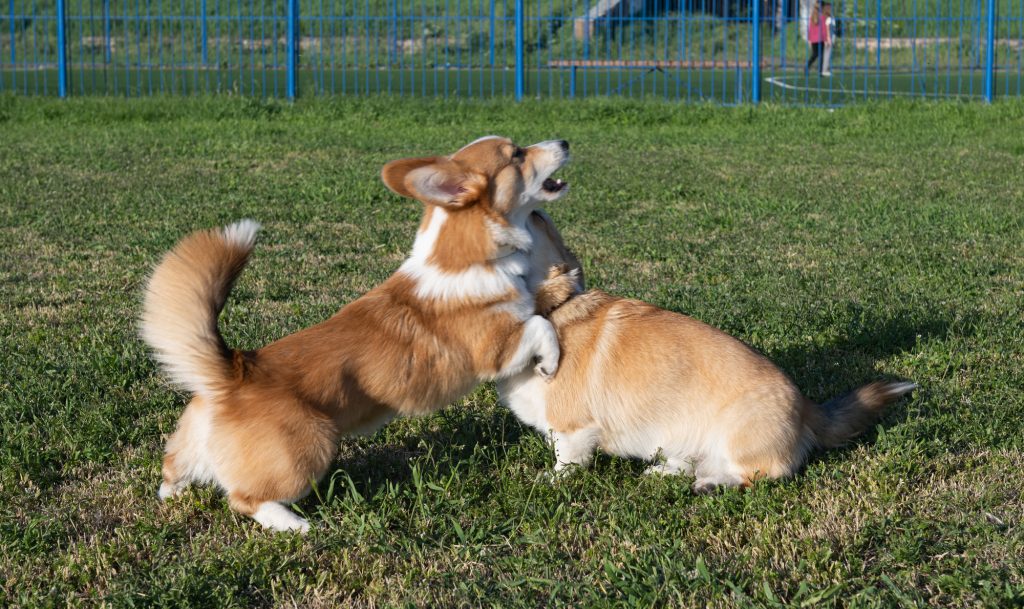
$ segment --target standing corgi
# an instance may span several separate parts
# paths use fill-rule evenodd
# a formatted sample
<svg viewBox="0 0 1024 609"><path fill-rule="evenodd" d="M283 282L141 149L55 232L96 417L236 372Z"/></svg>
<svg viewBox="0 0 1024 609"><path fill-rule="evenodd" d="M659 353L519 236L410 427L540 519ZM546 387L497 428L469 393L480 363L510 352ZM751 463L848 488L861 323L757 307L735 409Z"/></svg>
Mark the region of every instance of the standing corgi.
<svg viewBox="0 0 1024 609"><path fill-rule="evenodd" d="M808 400L772 362L742 342L698 320L637 301L594 290L576 296L566 287L564 267L554 267L537 295L538 313L548 315L558 334L561 348L559 372L549 380L527 370L499 381L499 395L522 422L550 436L555 452L557 473L571 465L587 466L598 447L611 454L654 461L647 473L695 475L694 491L707 493L717 487L748 486L759 478L790 477L804 462L812 447L837 447L869 428L886 405L916 388L911 382L874 382L820 406Z"/></svg>
<svg viewBox="0 0 1024 609"><path fill-rule="evenodd" d="M557 249L533 253L533 234L551 222L532 213L538 206L565 196L567 184L551 177L569 158L567 141L549 141L523 148L504 138L486 137L469 144L452 155L398 160L384 166L381 179L395 193L421 201L424 214L410 256L389 279L323 322L250 352L228 348L219 331L217 321L233 283L249 259L259 226L250 220L188 236L166 255L153 272L145 292L140 334L170 378L193 395L167 445L159 496L162 500L177 494L191 482L214 482L226 492L230 507L271 529L307 531L309 524L285 506L309 493L310 483L322 477L335 455L339 434L372 432L396 416L430 413L463 396L482 381L510 377L530 367L541 379L551 376L558 366L559 346L550 322L534 313L534 290L544 276L530 276L531 256L559 256Z"/></svg>

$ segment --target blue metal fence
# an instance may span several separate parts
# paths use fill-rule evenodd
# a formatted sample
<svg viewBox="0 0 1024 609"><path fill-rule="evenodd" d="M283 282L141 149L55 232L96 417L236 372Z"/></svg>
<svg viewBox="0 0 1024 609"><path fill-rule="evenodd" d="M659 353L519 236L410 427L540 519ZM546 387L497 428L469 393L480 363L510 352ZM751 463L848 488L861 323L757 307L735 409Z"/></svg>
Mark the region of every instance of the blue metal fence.
<svg viewBox="0 0 1024 609"><path fill-rule="evenodd" d="M1024 85L1024 0L835 0L831 5L835 27L831 75L805 69L810 50L805 34L813 0L8 0L0 31L0 93L71 95L103 94L134 95L228 92L259 96L402 94L420 96L525 97L576 97L610 95L740 103L767 100L785 103L839 104L861 99L899 97L994 99L1001 96L1020 96Z"/></svg>

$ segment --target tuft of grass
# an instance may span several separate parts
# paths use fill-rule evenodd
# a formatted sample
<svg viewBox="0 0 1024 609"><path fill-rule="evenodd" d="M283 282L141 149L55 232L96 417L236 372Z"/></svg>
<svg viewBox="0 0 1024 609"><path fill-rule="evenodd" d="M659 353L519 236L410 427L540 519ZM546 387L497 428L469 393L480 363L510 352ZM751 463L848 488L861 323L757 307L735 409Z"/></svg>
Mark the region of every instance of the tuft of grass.
<svg viewBox="0 0 1024 609"><path fill-rule="evenodd" d="M294 105L228 98L83 99L62 101L0 97L0 557L0 606L57 606L416 606L1004 607L1024 604L1021 395L1024 378L1021 134L1024 102L983 105L892 103L838 109L732 108L607 100L523 103L378 99L305 100ZM321 320L391 274L409 249L419 215L418 204L392 196L377 179L382 163L399 157L448 152L488 132L506 134L524 143L555 137L571 140L575 161L563 173L574 192L549 210L584 264L589 284L694 316L742 338L774 359L813 400L826 399L877 377L913 378L922 388L891 411L870 435L842 450L819 453L795 479L704 497L693 496L685 478L643 478L640 463L601 456L591 470L554 485L542 476L553 460L543 439L520 426L486 386L431 417L396 422L370 438L344 438L335 467L300 506L317 528L308 537L270 534L231 512L213 489L197 488L164 506L155 499L163 443L185 400L168 389L135 335L142 282L161 254L186 232L253 216L265 225L253 262L233 293L221 322L229 344L250 349Z"/></svg>

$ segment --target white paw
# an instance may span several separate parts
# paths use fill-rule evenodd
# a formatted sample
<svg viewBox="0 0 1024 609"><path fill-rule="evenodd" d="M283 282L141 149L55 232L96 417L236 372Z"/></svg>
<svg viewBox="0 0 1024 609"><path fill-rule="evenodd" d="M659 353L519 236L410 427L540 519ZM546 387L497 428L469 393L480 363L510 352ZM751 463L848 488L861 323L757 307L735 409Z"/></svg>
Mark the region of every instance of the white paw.
<svg viewBox="0 0 1024 609"><path fill-rule="evenodd" d="M692 462L688 460L668 457L664 460L653 464L646 469L644 473L647 475L683 475L692 476L694 473L694 467Z"/></svg>
<svg viewBox="0 0 1024 609"><path fill-rule="evenodd" d="M166 501L166 500L180 495L185 485L179 483L177 484L171 484L164 481L160 486L157 494L160 501Z"/></svg>
<svg viewBox="0 0 1024 609"><path fill-rule="evenodd" d="M727 475L717 475L713 476L698 477L693 485L694 492L698 494L711 494L715 492L720 488L726 489L731 488L737 488L742 485L743 479L737 476Z"/></svg>
<svg viewBox="0 0 1024 609"><path fill-rule="evenodd" d="M310 526L306 520L298 516L282 504L275 502L263 502L253 515L253 519L266 528L277 531L293 531L301 533L309 532Z"/></svg>
<svg viewBox="0 0 1024 609"><path fill-rule="evenodd" d="M543 338L544 340L541 346L536 357L537 362L534 368L535 372L543 378L550 381L556 373L559 366L560 352L560 348L557 340L557 336L552 328Z"/></svg>
<svg viewBox="0 0 1024 609"><path fill-rule="evenodd" d="M673 475L679 473L678 469L671 466L666 463L657 463L659 464L654 464L645 469L644 474L647 475Z"/></svg>
<svg viewBox="0 0 1024 609"><path fill-rule="evenodd" d="M535 365L534 369L535 373L547 381L551 381L553 378L558 366L557 360L549 364L546 360L541 360Z"/></svg>
<svg viewBox="0 0 1024 609"><path fill-rule="evenodd" d="M697 479L693 485L694 492L699 495L707 495L712 494L717 490L719 486L715 480L707 478L703 478L701 479Z"/></svg>

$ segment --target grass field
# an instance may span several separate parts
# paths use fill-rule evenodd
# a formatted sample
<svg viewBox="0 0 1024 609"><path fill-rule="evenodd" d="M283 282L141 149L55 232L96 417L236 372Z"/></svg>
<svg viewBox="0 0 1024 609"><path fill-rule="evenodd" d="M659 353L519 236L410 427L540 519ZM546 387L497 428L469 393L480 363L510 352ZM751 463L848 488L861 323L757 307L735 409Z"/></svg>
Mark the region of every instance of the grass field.
<svg viewBox="0 0 1024 609"><path fill-rule="evenodd" d="M1024 104L874 104L838 109L732 108L601 100L514 104L342 98L285 105L232 98L80 99L65 101L0 96L0 600L0 606L221 607L555 607L1004 607L1024 605L1024 397L1024 211ZM639 462L602 457L591 470L553 485L542 476L553 460L542 438L520 427L487 386L431 417L396 422L370 438L343 439L333 471L299 507L316 527L307 537L268 533L230 511L217 491L200 487L163 506L156 500L161 452L186 399L168 388L135 335L142 283L156 259L187 231L252 216L265 224L253 261L236 288L221 322L230 345L249 349L321 320L391 274L410 247L419 214L418 204L390 195L376 176L387 159L451 150L493 131L529 142L558 136L572 141L575 161L562 173L574 190L550 211L586 268L590 285L695 316L742 338L776 361L812 399L824 400L875 378L912 378L922 387L849 448L815 455L799 477L740 490L695 497L686 478L644 478Z"/></svg>

